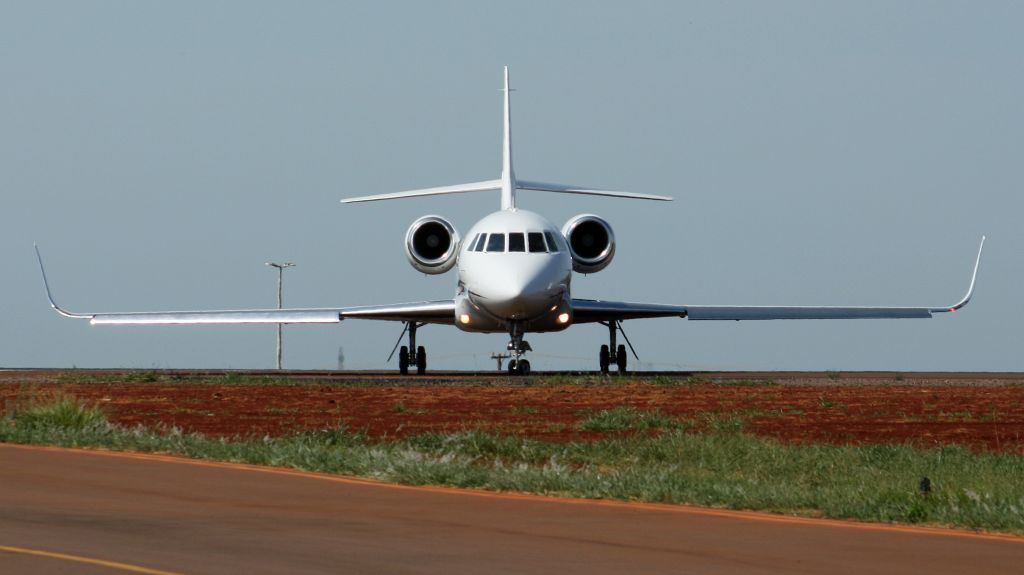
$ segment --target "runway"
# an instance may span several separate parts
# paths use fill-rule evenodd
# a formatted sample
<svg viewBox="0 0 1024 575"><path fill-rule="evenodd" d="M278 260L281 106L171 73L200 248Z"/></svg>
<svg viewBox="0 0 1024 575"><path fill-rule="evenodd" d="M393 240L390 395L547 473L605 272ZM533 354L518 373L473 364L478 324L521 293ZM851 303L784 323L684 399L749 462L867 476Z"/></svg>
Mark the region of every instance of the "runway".
<svg viewBox="0 0 1024 575"><path fill-rule="evenodd" d="M670 506L593 502L437 488L411 488L362 480L239 465L196 462L178 458L0 445L0 572L7 573L353 573L844 573L1017 573L1024 559L1024 538L805 519Z"/></svg>

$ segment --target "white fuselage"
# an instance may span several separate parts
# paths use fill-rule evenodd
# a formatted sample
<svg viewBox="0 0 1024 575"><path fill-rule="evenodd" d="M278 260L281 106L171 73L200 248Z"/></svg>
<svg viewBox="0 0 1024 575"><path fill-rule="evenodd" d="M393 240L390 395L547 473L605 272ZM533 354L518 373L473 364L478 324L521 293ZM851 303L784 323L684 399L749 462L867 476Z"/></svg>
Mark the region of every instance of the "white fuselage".
<svg viewBox="0 0 1024 575"><path fill-rule="evenodd" d="M456 326L466 331L507 332L512 324L517 323L524 331L554 331L564 329L571 324L570 287L572 262L567 243L558 228L537 213L519 209L497 211L482 219L468 231L459 250L458 269L459 282L456 297Z"/></svg>

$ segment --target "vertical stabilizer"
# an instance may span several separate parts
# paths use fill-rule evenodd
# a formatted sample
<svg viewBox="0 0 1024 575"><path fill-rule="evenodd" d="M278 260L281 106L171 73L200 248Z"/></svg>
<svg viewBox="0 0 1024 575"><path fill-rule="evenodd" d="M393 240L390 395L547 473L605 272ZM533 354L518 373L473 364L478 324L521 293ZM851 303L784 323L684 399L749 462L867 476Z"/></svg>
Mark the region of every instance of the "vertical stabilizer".
<svg viewBox="0 0 1024 575"><path fill-rule="evenodd" d="M501 186L501 206L503 210L514 209L516 205L516 182L512 165L512 157L510 107L510 92L508 67L504 66L504 103L502 165Z"/></svg>
<svg viewBox="0 0 1024 575"><path fill-rule="evenodd" d="M508 66L504 66L504 77L503 100L504 106L503 117L502 164L501 178L497 179L453 185L342 199L342 203L351 203L439 195L497 190L501 191L501 210L516 210L516 193L518 189L599 196L668 201L671 197L599 189L583 186L520 180L516 178L512 164L512 141L511 130L510 87Z"/></svg>

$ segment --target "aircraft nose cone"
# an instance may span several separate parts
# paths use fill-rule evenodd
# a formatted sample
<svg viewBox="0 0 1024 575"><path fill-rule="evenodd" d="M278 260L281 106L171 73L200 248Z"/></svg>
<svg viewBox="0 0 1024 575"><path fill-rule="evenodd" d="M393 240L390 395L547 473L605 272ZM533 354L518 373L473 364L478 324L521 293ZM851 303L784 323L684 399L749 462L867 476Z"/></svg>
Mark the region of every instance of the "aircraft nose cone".
<svg viewBox="0 0 1024 575"><path fill-rule="evenodd" d="M493 274L485 286L480 286L476 293L479 304L498 317L509 319L525 319L538 316L546 311L554 294L547 282L535 275L519 273L515 270L508 270L504 273Z"/></svg>

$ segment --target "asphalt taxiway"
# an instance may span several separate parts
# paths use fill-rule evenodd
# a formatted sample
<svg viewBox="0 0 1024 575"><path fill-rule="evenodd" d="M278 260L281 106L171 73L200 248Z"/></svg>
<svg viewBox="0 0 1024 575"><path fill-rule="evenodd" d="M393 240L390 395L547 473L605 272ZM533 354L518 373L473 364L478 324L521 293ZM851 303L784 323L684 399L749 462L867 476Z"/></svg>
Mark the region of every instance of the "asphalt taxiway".
<svg viewBox="0 0 1024 575"><path fill-rule="evenodd" d="M196 461L171 457L0 445L0 572L7 573L359 573L833 573L1017 573L1024 562L1024 538L934 529L803 519L772 515L661 505L586 501L438 488L404 487L357 479L250 466Z"/></svg>

